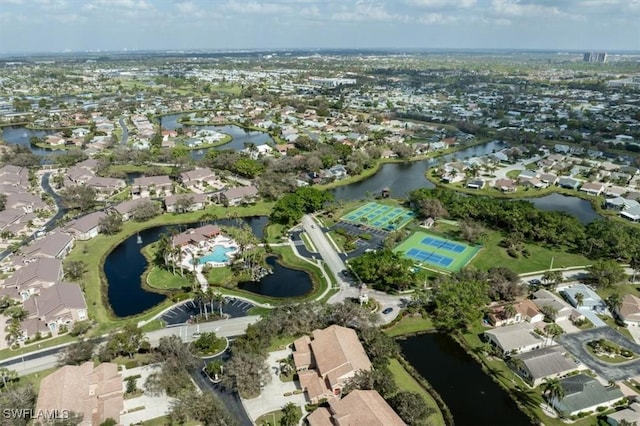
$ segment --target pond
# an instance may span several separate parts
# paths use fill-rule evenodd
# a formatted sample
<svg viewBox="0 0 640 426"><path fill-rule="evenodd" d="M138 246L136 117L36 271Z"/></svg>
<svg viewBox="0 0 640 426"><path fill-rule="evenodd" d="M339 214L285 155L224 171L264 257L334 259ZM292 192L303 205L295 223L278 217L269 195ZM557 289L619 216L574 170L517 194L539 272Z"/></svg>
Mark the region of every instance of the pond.
<svg viewBox="0 0 640 426"><path fill-rule="evenodd" d="M11 144L20 145L28 148L35 154L45 157L62 152L59 150L50 150L31 145L30 140L33 137L43 138L48 135L54 134L55 132L51 130L35 130L29 129L24 126L8 126L2 128L2 132L0 139L4 140L6 143Z"/></svg>
<svg viewBox="0 0 640 426"><path fill-rule="evenodd" d="M274 146L275 143L271 136L266 132L246 130L236 125L224 125L220 126L191 126L194 130L207 129L231 135L233 139L229 143L209 149L226 150L233 150L238 151L244 149L246 143L252 143L256 145L269 144ZM183 114L174 114L160 117L161 126L166 129L173 130L183 126L177 120ZM192 157L196 160L202 158L208 149L192 150Z"/></svg>
<svg viewBox="0 0 640 426"><path fill-rule="evenodd" d="M200 222L190 224L158 226L144 230L137 234L131 236L121 243L107 256L104 266L104 271L108 286L107 294L108 302L116 316L123 317L140 314L165 300L165 295L145 290L141 284L141 278L147 267L147 260L140 251L143 247L158 240L163 233L168 232L171 227L180 230L200 226ZM305 294L311 289L312 285L309 275L304 272L289 269L276 263L273 274L264 278L258 283L249 283L256 285L252 289L261 290L259 294L263 294L275 297L293 297ZM262 239L264 228L267 224L268 218L264 216L235 219L216 220L216 224L224 226L238 226L244 223L250 226L256 236ZM295 287L289 282L294 278L298 283ZM138 245L138 235L143 242ZM247 291L258 292L247 287ZM261 288L263 281L267 287Z"/></svg>
<svg viewBox="0 0 640 426"><path fill-rule="evenodd" d="M539 209L547 211L559 211L564 212L578 219L582 224L586 224L602 218L594 209L592 205L589 201L574 196L570 196L554 193L543 197L526 199L526 200L531 202Z"/></svg>
<svg viewBox="0 0 640 426"><path fill-rule="evenodd" d="M258 294L279 298L304 296L313 289L313 285L307 273L303 271L287 268L283 266L278 262L277 257L271 256L266 259L267 263L271 268L274 273L266 276L258 282L242 282L238 284L238 287L243 290Z"/></svg>
<svg viewBox="0 0 640 426"><path fill-rule="evenodd" d="M467 354L459 344L448 335L437 333L427 333L410 337L399 342L404 357L433 387L440 395L450 410L456 425L493 426L505 425L514 426L531 424L529 418L519 410L516 404L505 391L486 374L478 363Z"/></svg>

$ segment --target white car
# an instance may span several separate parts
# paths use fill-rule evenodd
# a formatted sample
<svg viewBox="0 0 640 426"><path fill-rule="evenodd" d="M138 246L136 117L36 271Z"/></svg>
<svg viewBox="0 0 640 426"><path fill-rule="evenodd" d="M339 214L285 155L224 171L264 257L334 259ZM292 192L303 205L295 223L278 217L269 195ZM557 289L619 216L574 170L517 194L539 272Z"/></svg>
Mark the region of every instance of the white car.
<svg viewBox="0 0 640 426"><path fill-rule="evenodd" d="M313 229L317 228L316 227L315 224L312 224L311 227Z"/></svg>

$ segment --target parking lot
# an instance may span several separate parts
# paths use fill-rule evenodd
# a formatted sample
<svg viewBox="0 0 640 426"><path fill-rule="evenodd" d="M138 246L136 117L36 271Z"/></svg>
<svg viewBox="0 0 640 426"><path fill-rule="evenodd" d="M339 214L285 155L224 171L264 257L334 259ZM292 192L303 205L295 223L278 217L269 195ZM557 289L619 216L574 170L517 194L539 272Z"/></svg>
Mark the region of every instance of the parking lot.
<svg viewBox="0 0 640 426"><path fill-rule="evenodd" d="M183 324L200 313L198 305L192 301L187 301L175 306L163 314L161 318L167 325ZM248 311L253 305L246 301L233 298L226 298L226 302L223 306L223 313L232 318L246 316ZM218 304L214 302L213 305L214 312L218 312ZM209 311L209 304L207 304L207 310Z"/></svg>
<svg viewBox="0 0 640 426"><path fill-rule="evenodd" d="M566 334L559 336L558 341L571 353L599 375L607 380L614 381L621 380L635 376L640 375L640 359L623 363L613 364L602 361L592 356L586 347L587 343L594 340L603 339L609 340L636 353L640 353L640 346L614 330L608 327L602 327L586 330L578 333Z"/></svg>
<svg viewBox="0 0 640 426"><path fill-rule="evenodd" d="M388 233L378 229L355 225L341 221L334 225L331 229L334 230L338 228L342 229L350 235L358 238L355 242L357 248L348 254L348 257L356 257L362 254L368 249L375 250L382 248L384 240L387 237ZM365 233L371 235L372 239L366 240L358 237Z"/></svg>

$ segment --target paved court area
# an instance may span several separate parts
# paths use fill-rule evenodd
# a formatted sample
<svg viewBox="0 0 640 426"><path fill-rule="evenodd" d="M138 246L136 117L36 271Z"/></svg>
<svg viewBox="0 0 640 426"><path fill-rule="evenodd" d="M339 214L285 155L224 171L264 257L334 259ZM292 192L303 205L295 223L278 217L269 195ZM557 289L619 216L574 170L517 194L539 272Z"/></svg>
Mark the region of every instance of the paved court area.
<svg viewBox="0 0 640 426"><path fill-rule="evenodd" d="M124 407L125 411L134 410L129 413L121 415L120 422L124 425L134 424L166 415L170 410L170 405L174 398L169 397L164 394L160 396L151 396L146 393L138 397L124 400ZM123 380L123 392L126 391L126 377L140 375L141 377L136 380L136 384L139 389L144 389L144 384L149 375L160 370L160 364L156 364L124 370L122 374ZM145 407L141 410L135 410L139 407Z"/></svg>
<svg viewBox="0 0 640 426"><path fill-rule="evenodd" d="M415 218L415 214L409 209L382 204L374 202L370 202L348 213L340 219L343 221L365 225L371 227L388 231L396 230L401 228Z"/></svg>
<svg viewBox="0 0 640 426"><path fill-rule="evenodd" d="M183 324L200 313L198 305L192 301L187 301L183 303L175 306L163 314L161 318L167 325ZM246 316L248 315L248 311L253 305L248 302L234 298L225 298L226 302L223 305L223 313L232 318ZM214 301L213 306L214 312L218 312L218 304Z"/></svg>
<svg viewBox="0 0 640 426"><path fill-rule="evenodd" d="M640 359L627 362L614 364L605 362L595 358L589 352L585 345L590 341L604 338L611 341L636 353L640 354L640 345L633 342L621 334L609 327L602 327L583 331L579 333L565 334L559 336L557 340L561 344L578 359L601 376L607 380L612 381L622 380L633 376L640 375Z"/></svg>
<svg viewBox="0 0 640 426"><path fill-rule="evenodd" d="M458 271L468 264L481 248L450 240L420 231L412 235L396 247L394 250L415 261L418 265L429 268L434 267L454 272Z"/></svg>

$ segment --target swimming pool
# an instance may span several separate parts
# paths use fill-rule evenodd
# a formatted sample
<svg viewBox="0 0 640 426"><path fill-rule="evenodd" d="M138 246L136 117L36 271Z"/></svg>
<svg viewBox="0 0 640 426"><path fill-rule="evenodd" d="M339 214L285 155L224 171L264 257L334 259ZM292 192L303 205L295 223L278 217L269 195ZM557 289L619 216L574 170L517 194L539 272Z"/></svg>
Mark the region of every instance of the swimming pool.
<svg viewBox="0 0 640 426"><path fill-rule="evenodd" d="M199 258L199 263L202 264L209 262L222 263L228 262L231 259L228 253L237 251L237 247L233 246L229 247L225 247L220 245L215 245L211 252Z"/></svg>

